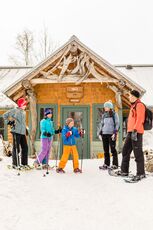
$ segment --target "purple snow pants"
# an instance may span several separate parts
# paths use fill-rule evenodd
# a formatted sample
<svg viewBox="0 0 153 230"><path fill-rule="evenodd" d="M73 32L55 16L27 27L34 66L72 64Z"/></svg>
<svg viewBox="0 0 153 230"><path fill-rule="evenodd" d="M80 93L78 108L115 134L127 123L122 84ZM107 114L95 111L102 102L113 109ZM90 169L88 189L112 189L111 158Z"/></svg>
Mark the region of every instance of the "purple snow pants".
<svg viewBox="0 0 153 230"><path fill-rule="evenodd" d="M38 160L37 158L38 163L43 163L41 162L48 164L49 156L53 140L53 137L52 139L48 138L42 138L41 141L41 151L38 156Z"/></svg>

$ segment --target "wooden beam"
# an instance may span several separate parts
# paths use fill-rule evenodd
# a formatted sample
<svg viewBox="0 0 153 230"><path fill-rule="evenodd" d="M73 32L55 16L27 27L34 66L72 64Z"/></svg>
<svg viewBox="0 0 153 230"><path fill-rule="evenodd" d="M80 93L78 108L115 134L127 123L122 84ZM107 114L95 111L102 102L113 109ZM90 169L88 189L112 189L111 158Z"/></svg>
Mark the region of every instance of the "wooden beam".
<svg viewBox="0 0 153 230"><path fill-rule="evenodd" d="M20 91L16 94L14 95L16 96L13 96L12 100L13 98L13 101L17 101L18 99L24 95L24 91Z"/></svg>
<svg viewBox="0 0 153 230"><path fill-rule="evenodd" d="M50 79L38 78L33 79L30 81L32 85L40 84L44 84L59 83L77 83L77 81L81 78L79 77L74 77L74 79L70 77L65 77L60 81L59 82L57 78L57 80L53 79L54 80ZM104 80L98 81L100 80L93 78L89 78L91 79L87 79L82 82L90 83L92 82L107 83L107 82L110 83L117 82L117 80L111 79L113 80L109 79L111 80Z"/></svg>

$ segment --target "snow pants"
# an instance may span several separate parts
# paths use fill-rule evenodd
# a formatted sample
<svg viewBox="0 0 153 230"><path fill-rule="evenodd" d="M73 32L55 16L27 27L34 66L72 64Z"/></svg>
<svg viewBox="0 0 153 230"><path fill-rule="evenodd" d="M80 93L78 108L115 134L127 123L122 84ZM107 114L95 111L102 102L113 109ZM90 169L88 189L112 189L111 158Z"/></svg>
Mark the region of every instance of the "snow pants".
<svg viewBox="0 0 153 230"><path fill-rule="evenodd" d="M13 137L13 143L12 160L13 161L12 164L16 166L17 166L17 162L20 166L19 156L20 150L21 148L21 164L23 165L27 165L28 163L28 147L26 137L25 135L14 133L12 133ZM17 161L17 156L18 158L18 162Z"/></svg>
<svg viewBox="0 0 153 230"><path fill-rule="evenodd" d="M108 166L110 166L110 153L109 149L110 149L113 157L113 161L112 164L118 167L118 155L116 149L116 140L113 141L111 137L113 135L109 134L103 134L102 136L102 140L104 151L104 163Z"/></svg>
<svg viewBox="0 0 153 230"><path fill-rule="evenodd" d="M49 158L49 156L53 140L54 139L46 138L42 138L41 141L41 151L38 156L37 163L39 163L48 164Z"/></svg>
<svg viewBox="0 0 153 230"><path fill-rule="evenodd" d="M137 169L137 175L143 175L145 173L144 164L144 155L142 150L143 136L143 135L138 133L137 136L138 141L133 141L131 138L131 133L130 131L127 135L123 148L122 153L122 159L121 170L126 173L130 172L129 171L130 153L131 155L132 150L133 150L135 158Z"/></svg>
<svg viewBox="0 0 153 230"><path fill-rule="evenodd" d="M62 170L65 166L68 160L70 154L72 154L73 158L73 168L75 169L79 167L79 157L76 145L70 146L64 145L63 148L63 152L62 157L59 164L59 168L62 168Z"/></svg>

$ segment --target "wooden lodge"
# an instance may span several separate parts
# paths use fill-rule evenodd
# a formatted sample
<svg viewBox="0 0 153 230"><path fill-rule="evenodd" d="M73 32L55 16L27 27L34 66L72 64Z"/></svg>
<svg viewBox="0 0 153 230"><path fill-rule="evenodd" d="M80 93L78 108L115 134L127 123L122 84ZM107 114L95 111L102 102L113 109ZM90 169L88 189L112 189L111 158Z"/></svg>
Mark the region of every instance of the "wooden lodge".
<svg viewBox="0 0 153 230"><path fill-rule="evenodd" d="M53 118L56 128L60 125L63 126L67 117L73 117L75 121L75 125L79 128L83 128L87 131L83 140L84 144L84 158L89 158L96 157L99 153L103 152L102 148L102 144L97 135L97 127L99 123L104 101L112 100L116 112L118 112L120 120L120 128L118 138L118 150L121 150L124 134L126 131L126 127L122 125L125 119L126 119L129 108L128 94L131 89L137 89L142 95L146 92L140 85L136 83L116 68L87 47L74 36L72 36L70 40L45 60L35 67L21 76L20 78L2 91L8 97L15 102L21 97L26 97L29 102L29 105L27 113L27 123L29 126L32 140L38 151L40 148L40 134L39 125L40 121L43 117L44 108L51 108L53 111ZM55 155L58 142L58 138L55 136L52 155ZM81 154L82 143L80 138L77 142L79 151ZM33 153L32 144L30 154Z"/></svg>

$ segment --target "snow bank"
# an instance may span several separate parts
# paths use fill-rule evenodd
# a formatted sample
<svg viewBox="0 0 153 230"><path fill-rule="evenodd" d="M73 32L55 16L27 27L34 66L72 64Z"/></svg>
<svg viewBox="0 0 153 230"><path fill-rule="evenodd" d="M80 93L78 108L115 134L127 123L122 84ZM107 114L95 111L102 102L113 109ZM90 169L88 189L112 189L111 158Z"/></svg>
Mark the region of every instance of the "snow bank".
<svg viewBox="0 0 153 230"><path fill-rule="evenodd" d="M153 128L152 130L146 131L144 132L143 139L143 150L153 150Z"/></svg>
<svg viewBox="0 0 153 230"><path fill-rule="evenodd" d="M66 230L70 229L75 230L100 230L104 229L111 230L137 230L152 229L153 223L152 213L153 201L152 197L153 177L149 177L136 184L128 184L124 182L122 178L110 177L106 171L99 171L98 166L103 162L100 160L85 160L83 163L83 174L77 175L72 172L72 164L71 160L66 167L66 175L57 174L53 169L47 177L43 177L43 172L34 170L29 172L22 172L20 176L16 176L16 171L8 170L5 165L11 162L11 158L4 158L0 165L0 230L30 230L34 229L41 230ZM131 163L133 170L135 167L135 163L133 159ZM51 165L56 164L52 160Z"/></svg>

